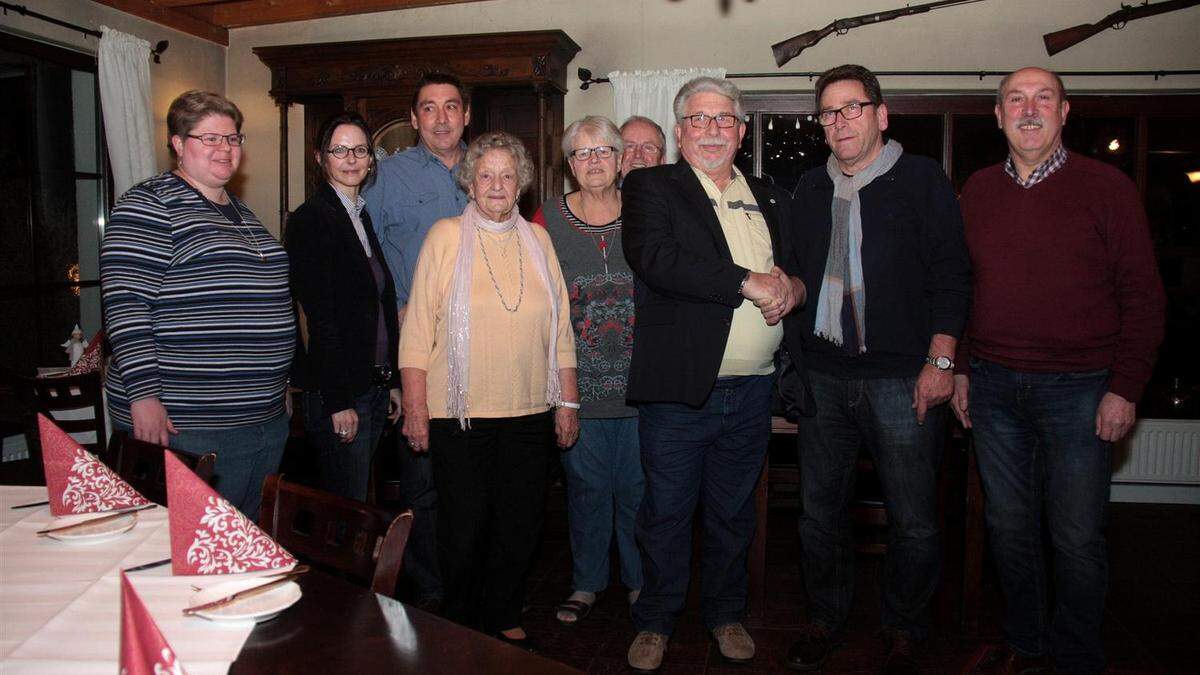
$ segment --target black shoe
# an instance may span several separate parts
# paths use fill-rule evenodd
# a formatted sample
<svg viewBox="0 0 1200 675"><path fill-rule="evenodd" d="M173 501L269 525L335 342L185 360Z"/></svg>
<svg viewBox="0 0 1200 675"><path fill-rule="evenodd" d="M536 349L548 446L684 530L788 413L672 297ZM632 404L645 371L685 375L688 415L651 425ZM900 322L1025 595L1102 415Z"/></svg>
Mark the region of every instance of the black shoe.
<svg viewBox="0 0 1200 675"><path fill-rule="evenodd" d="M498 632L493 635L501 641L518 648L534 654L540 653L540 648L528 634L523 638L518 639L505 636L502 632Z"/></svg>
<svg viewBox="0 0 1200 675"><path fill-rule="evenodd" d="M801 627L799 639L792 644L785 658L785 664L790 668L802 671L813 671L821 668L828 655L833 651L835 644L831 634L825 627L813 622L808 622Z"/></svg>
<svg viewBox="0 0 1200 675"><path fill-rule="evenodd" d="M886 629L881 633L888 647L888 653L881 669L882 675L916 675L919 671L915 653L915 644L910 634L904 631L892 629Z"/></svg>

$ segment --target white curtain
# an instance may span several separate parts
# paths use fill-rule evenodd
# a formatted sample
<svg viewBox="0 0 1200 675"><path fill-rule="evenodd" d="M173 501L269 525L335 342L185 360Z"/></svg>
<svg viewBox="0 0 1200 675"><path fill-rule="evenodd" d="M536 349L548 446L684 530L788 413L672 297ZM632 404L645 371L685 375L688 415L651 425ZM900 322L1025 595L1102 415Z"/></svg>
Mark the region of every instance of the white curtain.
<svg viewBox="0 0 1200 675"><path fill-rule="evenodd" d="M154 128L151 111L151 91L149 67L150 47L148 42L134 36L102 26L98 54L98 75L104 126L109 158L113 172L114 194L120 196L135 184L157 173L154 148Z"/></svg>
<svg viewBox="0 0 1200 675"><path fill-rule="evenodd" d="M608 74L614 93L614 121L618 126L631 115L641 115L654 120L663 128L666 138L665 162L674 162L677 155L674 133L675 119L672 106L675 96L682 85L694 78L704 76L724 78L725 68L692 68L669 70L624 72L615 71Z"/></svg>

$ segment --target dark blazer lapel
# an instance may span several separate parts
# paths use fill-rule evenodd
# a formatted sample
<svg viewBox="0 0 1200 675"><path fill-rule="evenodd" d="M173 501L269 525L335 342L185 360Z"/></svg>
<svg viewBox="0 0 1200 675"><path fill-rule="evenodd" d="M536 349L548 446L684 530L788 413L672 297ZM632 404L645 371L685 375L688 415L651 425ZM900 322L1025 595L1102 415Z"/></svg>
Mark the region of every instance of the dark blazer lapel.
<svg viewBox="0 0 1200 675"><path fill-rule="evenodd" d="M726 240L710 198L689 164L682 158L674 165L673 178L679 185L682 199L692 210L692 219L703 223L707 228L718 250L726 260L732 261L732 256Z"/></svg>
<svg viewBox="0 0 1200 675"><path fill-rule="evenodd" d="M748 185L763 215L767 225L771 240L774 257L778 261L782 252L781 227L779 220L779 212L780 206L768 187L763 183L750 176L745 176Z"/></svg>
<svg viewBox="0 0 1200 675"><path fill-rule="evenodd" d="M331 210L337 223L336 233L350 250L356 251L369 276L373 278L369 270L369 262L346 209L332 186L327 182L323 182L317 193L322 202L323 206ZM372 255L381 255L376 250ZM366 213L365 207L362 213Z"/></svg>

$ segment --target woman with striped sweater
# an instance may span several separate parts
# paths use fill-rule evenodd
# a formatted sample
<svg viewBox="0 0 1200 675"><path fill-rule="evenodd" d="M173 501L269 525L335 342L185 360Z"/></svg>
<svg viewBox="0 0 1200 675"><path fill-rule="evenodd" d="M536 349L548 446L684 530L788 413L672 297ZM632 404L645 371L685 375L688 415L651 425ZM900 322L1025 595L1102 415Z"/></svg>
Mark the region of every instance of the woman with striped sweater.
<svg viewBox="0 0 1200 675"><path fill-rule="evenodd" d="M215 488L251 519L257 519L264 476L277 470L289 429L284 399L295 339L287 254L246 205L224 189L239 167L245 137L240 132L243 116L235 105L218 94L191 90L172 101L168 115L169 148L177 167L134 186L119 199L106 226L100 259L103 308L114 357L106 385L114 427L131 432L135 438L190 453L216 452Z"/></svg>

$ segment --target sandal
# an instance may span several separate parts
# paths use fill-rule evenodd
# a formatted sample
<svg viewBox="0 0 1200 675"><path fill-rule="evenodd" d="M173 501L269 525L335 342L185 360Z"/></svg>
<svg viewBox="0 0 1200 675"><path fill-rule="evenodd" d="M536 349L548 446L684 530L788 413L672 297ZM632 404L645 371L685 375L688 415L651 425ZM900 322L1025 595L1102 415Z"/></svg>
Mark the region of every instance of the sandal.
<svg viewBox="0 0 1200 675"><path fill-rule="evenodd" d="M570 599L560 604L556 607L556 619L561 623L568 626L576 625L590 614L593 604L577 600L570 600ZM564 620L560 613L565 613L575 618L572 620Z"/></svg>

